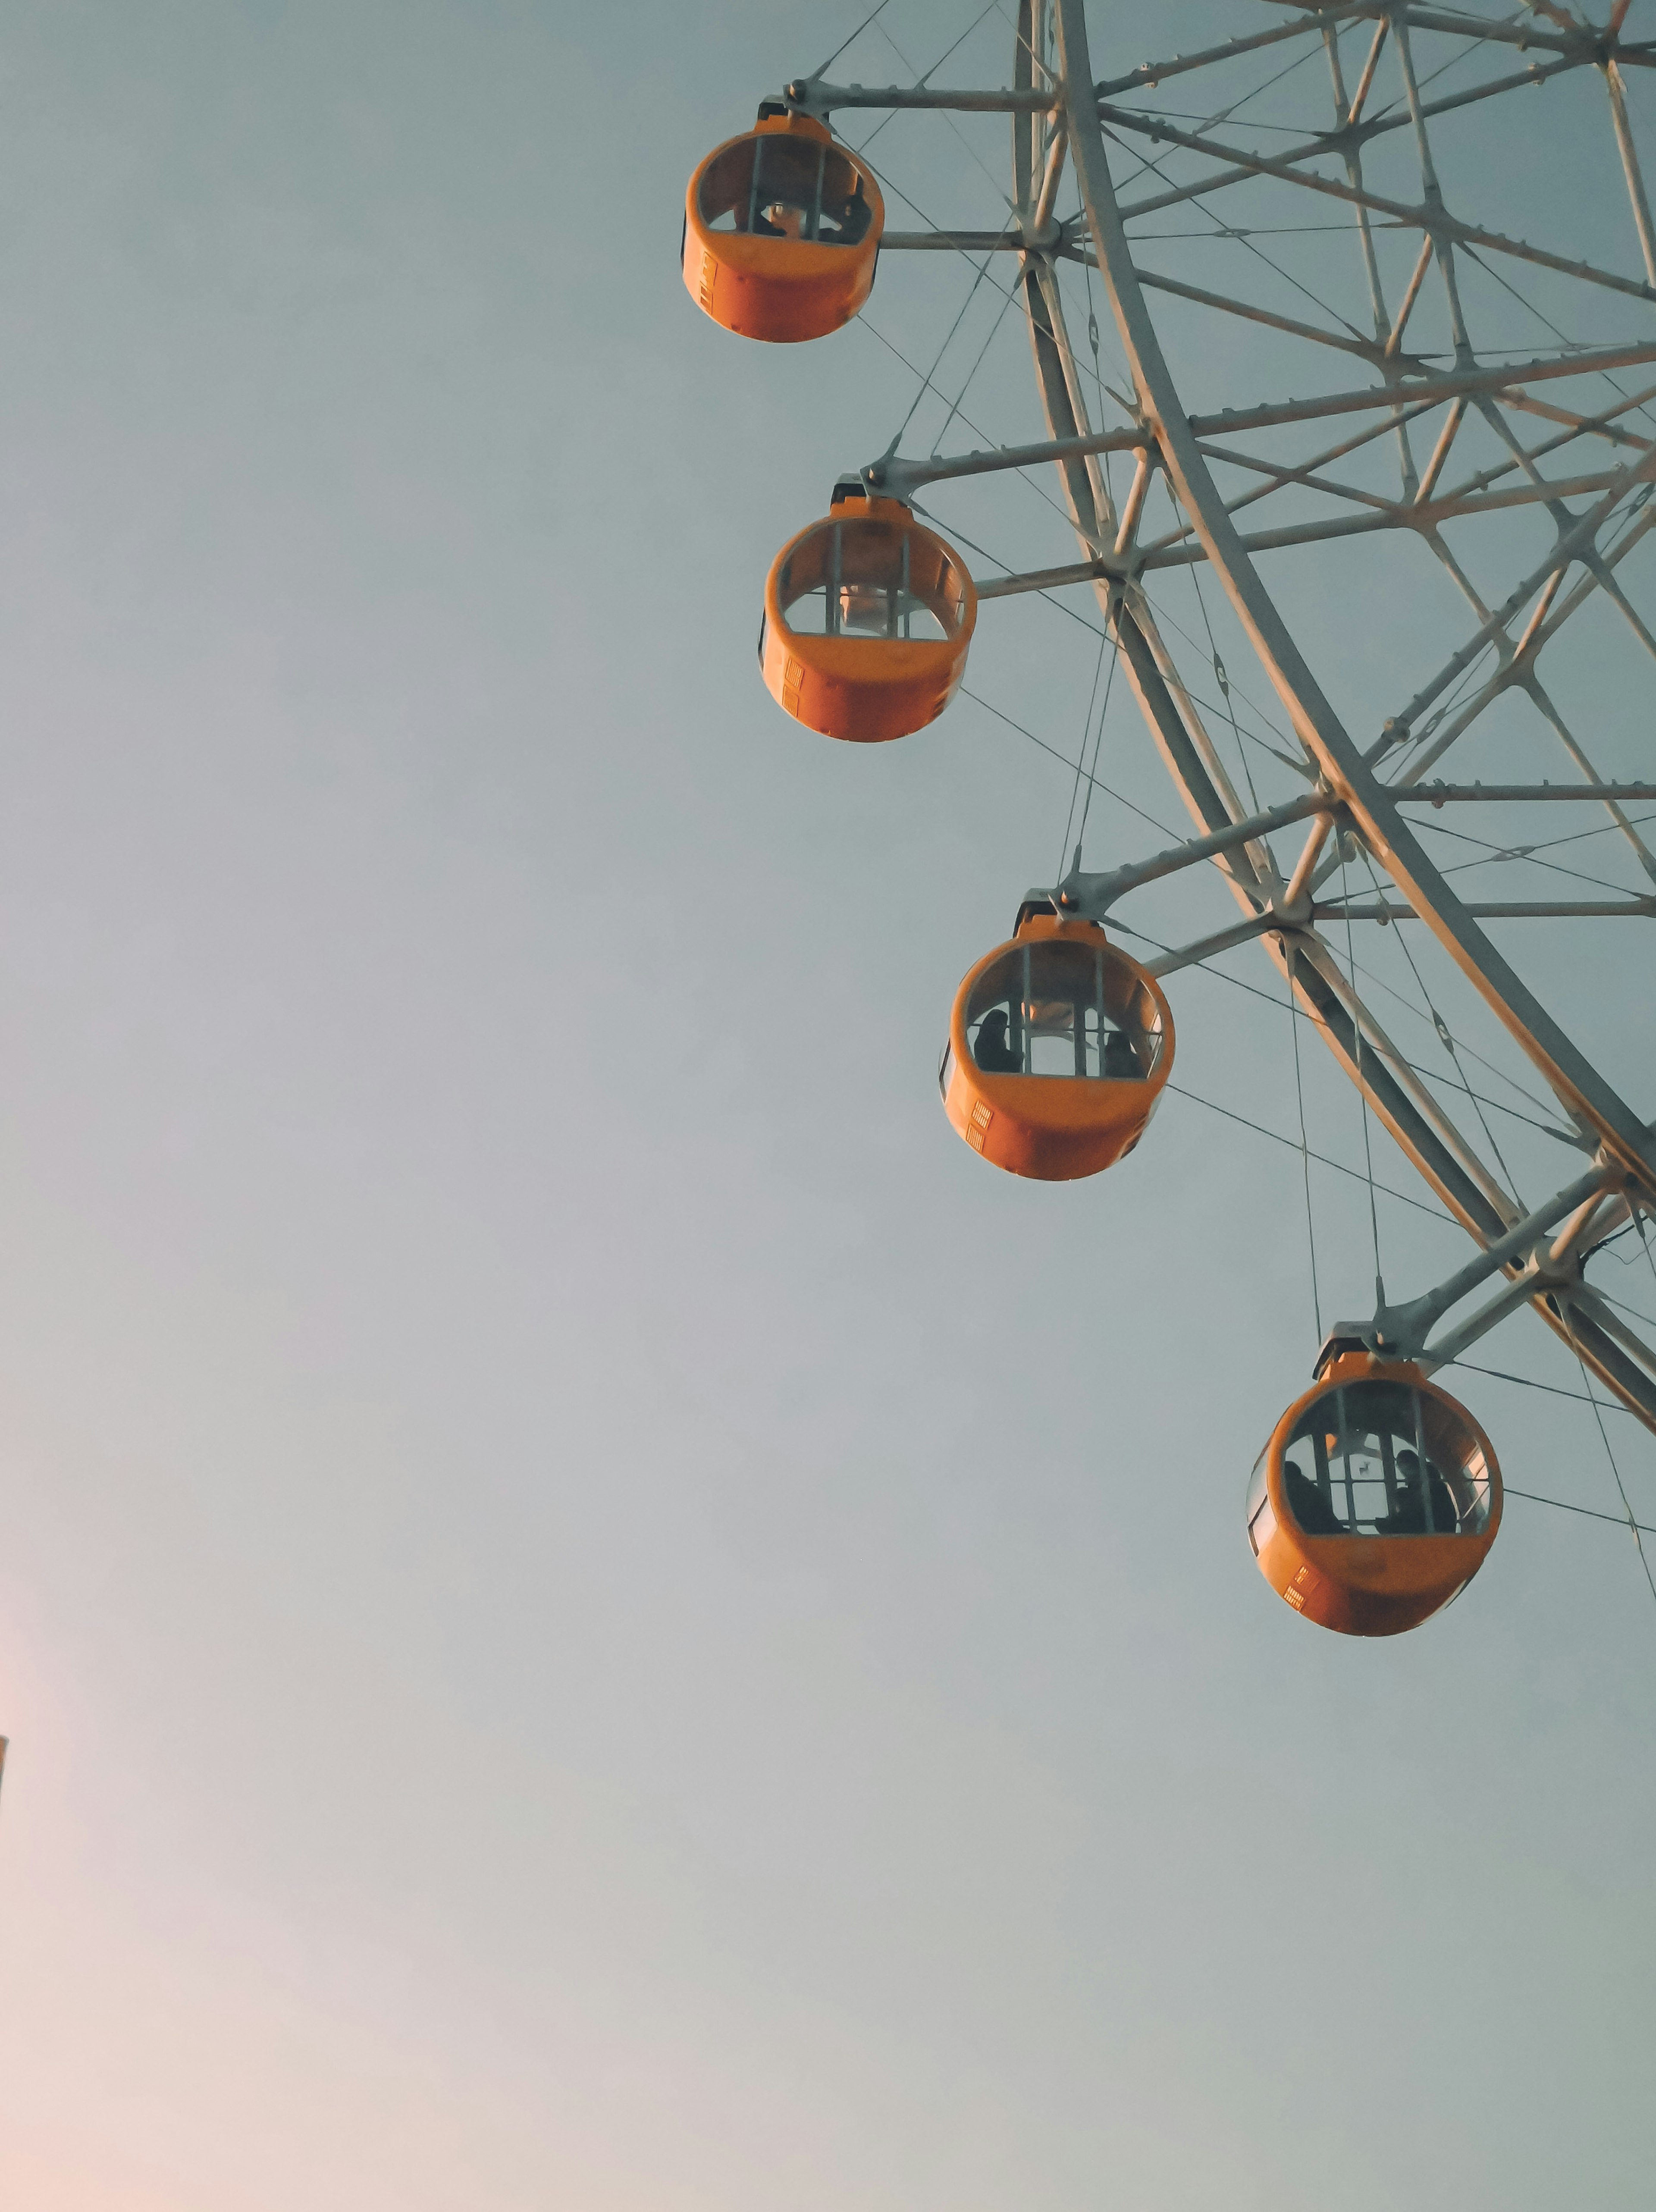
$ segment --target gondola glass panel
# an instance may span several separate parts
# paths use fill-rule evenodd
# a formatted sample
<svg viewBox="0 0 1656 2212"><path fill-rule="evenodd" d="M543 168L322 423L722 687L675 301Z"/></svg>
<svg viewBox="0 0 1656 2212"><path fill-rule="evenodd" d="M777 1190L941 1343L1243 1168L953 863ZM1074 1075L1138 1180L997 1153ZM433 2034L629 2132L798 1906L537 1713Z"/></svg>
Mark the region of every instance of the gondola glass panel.
<svg viewBox="0 0 1656 2212"><path fill-rule="evenodd" d="M1363 1352L1337 1357L1319 1384L1286 1413L1254 1469L1246 1507L1249 1538L1262 1571L1290 1604L1319 1624L1348 1633L1385 1636L1415 1626L1448 1602L1477 1571L1499 1527L1501 1481L1492 1448L1470 1413L1408 1363L1380 1363Z"/></svg>
<svg viewBox="0 0 1656 2212"><path fill-rule="evenodd" d="M939 1082L950 1121L968 1143L994 1165L1038 1180L1067 1180L1100 1171L1133 1149L1155 1109L1171 1066L1174 1042L1170 1009L1154 979L1092 923L1059 919L1049 913L1027 915L1012 943L997 949L969 973L958 993Z"/></svg>
<svg viewBox="0 0 1656 2212"><path fill-rule="evenodd" d="M768 580L759 654L767 686L790 715L823 734L854 742L883 742L911 732L936 719L952 698L963 672L976 614L976 595L963 561L897 501L867 497L859 488L838 491L829 516L801 532L778 555Z"/></svg>

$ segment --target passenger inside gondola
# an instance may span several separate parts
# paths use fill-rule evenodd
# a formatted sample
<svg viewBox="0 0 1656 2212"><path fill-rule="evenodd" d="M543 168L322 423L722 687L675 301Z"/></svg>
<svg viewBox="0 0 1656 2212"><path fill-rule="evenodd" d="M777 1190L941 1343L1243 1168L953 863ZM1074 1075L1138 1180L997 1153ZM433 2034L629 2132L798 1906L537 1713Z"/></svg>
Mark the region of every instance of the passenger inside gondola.
<svg viewBox="0 0 1656 2212"><path fill-rule="evenodd" d="M1422 1485L1421 1461L1415 1451L1405 1447L1396 1452L1397 1498L1386 1521L1380 1524L1380 1533L1389 1534L1455 1534L1459 1519L1451 1488L1435 1467L1429 1466L1426 1482Z"/></svg>
<svg viewBox="0 0 1656 2212"><path fill-rule="evenodd" d="M1144 1079L1144 1072L1131 1039L1125 1030L1114 1030L1108 1033L1104 1042L1102 1067L1103 1076L1116 1080L1141 1081Z"/></svg>
<svg viewBox="0 0 1656 2212"><path fill-rule="evenodd" d="M1454 1534L1482 1525L1488 1511L1487 1483L1480 1462L1458 1462L1461 1449L1433 1399L1394 1381L1353 1381L1331 1389L1306 1409L1283 1452L1284 1489L1289 1509L1303 1532L1311 1534L1370 1534L1384 1537Z"/></svg>
<svg viewBox="0 0 1656 2212"><path fill-rule="evenodd" d="M986 1071L1143 1084L1156 1066L1162 1042L1155 1012L1131 969L1101 942L1018 943L974 985L968 1017L976 1064Z"/></svg>
<svg viewBox="0 0 1656 2212"><path fill-rule="evenodd" d="M701 187L700 210L709 228L833 246L855 246L866 236L873 216L860 174L841 150L824 142L767 132L754 134L734 143L710 167Z"/></svg>
<svg viewBox="0 0 1656 2212"><path fill-rule="evenodd" d="M1295 1522L1305 1534L1336 1535L1346 1533L1344 1523L1336 1513L1330 1496L1290 1458L1284 1462L1285 1486L1288 1502Z"/></svg>
<svg viewBox="0 0 1656 2212"><path fill-rule="evenodd" d="M1004 1009L996 1008L984 1018L974 1045L974 1055L980 1068L990 1073L1021 1073L1023 1068L1022 1057L1008 1042L1008 1016Z"/></svg>
<svg viewBox="0 0 1656 2212"><path fill-rule="evenodd" d="M907 642L943 642L959 635L966 606L966 583L948 550L899 509L873 514L837 498L829 519L796 542L782 563L778 594L786 626L796 635L840 636Z"/></svg>

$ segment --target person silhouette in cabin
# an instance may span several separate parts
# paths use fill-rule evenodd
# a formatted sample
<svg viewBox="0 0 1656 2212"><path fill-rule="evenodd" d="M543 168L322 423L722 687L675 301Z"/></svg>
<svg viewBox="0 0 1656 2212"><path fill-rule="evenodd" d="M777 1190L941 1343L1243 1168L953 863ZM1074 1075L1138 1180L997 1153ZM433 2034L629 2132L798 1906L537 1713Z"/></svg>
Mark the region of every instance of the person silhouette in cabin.
<svg viewBox="0 0 1656 2212"><path fill-rule="evenodd" d="M997 1007L983 1018L974 1047L974 1056L980 1069L988 1073L1022 1073L1022 1057L1007 1042L1008 1017L1004 1011Z"/></svg>
<svg viewBox="0 0 1656 2212"><path fill-rule="evenodd" d="M1101 1073L1107 1079L1120 1080L1143 1080L1143 1071L1131 1040L1126 1031L1118 1029L1109 1032L1104 1041Z"/></svg>
<svg viewBox="0 0 1656 2212"><path fill-rule="evenodd" d="M1396 1461L1398 1495L1397 1506L1388 1516L1382 1532L1390 1534L1456 1534L1458 1517L1449 1486L1435 1468L1429 1468L1431 1526L1429 1533L1427 1516L1427 1490L1422 1482L1421 1461L1414 1450L1406 1449L1397 1451Z"/></svg>
<svg viewBox="0 0 1656 2212"><path fill-rule="evenodd" d="M1337 1535L1347 1533L1344 1520L1338 1514L1331 1500L1315 1480L1303 1472L1290 1456L1284 1461L1283 1474L1287 1502L1295 1522L1303 1533L1313 1535Z"/></svg>

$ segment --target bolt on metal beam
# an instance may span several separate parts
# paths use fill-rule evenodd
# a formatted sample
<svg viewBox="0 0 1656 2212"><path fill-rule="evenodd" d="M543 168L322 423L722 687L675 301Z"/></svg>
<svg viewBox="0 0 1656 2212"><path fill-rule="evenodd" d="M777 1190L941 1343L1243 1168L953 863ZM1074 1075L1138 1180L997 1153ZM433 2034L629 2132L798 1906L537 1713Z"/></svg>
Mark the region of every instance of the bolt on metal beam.
<svg viewBox="0 0 1656 2212"><path fill-rule="evenodd" d="M1429 803L1436 807L1444 804L1475 801L1523 802L1635 800L1656 800L1656 782L1609 781L1579 785L1473 783L1452 784L1441 781L1399 788L1395 795L1401 803Z"/></svg>

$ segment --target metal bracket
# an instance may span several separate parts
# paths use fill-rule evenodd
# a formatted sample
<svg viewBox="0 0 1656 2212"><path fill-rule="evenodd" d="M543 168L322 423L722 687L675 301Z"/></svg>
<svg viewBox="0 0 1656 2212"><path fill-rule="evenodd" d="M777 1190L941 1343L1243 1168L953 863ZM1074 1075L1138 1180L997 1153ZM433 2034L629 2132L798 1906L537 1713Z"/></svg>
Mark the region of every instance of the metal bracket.
<svg viewBox="0 0 1656 2212"><path fill-rule="evenodd" d="M1282 827L1316 816L1337 822L1344 818L1341 801L1325 791L1316 791L1245 818L1212 834L1173 847L1149 859L1100 873L1083 873L1079 869L1079 847L1071 871L1056 887L1032 889L1027 899L1048 902L1066 917L1101 921L1117 900L1135 888L1248 844ZM1259 927L1293 928L1306 915L1272 908Z"/></svg>
<svg viewBox="0 0 1656 2212"><path fill-rule="evenodd" d="M1386 1302L1383 1283L1377 1278L1375 1314L1368 1322L1337 1322L1324 1345L1318 1368L1335 1348L1362 1346L1383 1358L1415 1361L1429 1369L1446 1364L1512 1311L1548 1288L1565 1289L1580 1280L1581 1262L1575 1254L1578 1239L1605 1197L1622 1194L1625 1179L1620 1167L1601 1149L1591 1170L1543 1204L1437 1286L1398 1306ZM1429 1340L1433 1328L1468 1292L1516 1261L1521 1270L1490 1300L1435 1344ZM1550 1244L1544 1240L1568 1216L1563 1233Z"/></svg>
<svg viewBox="0 0 1656 2212"><path fill-rule="evenodd" d="M924 85L873 87L836 85L818 76L804 76L787 82L783 97L792 110L822 119L840 108L938 109L965 112L1049 113L1061 103L1059 93L1038 88L981 89L933 88Z"/></svg>

